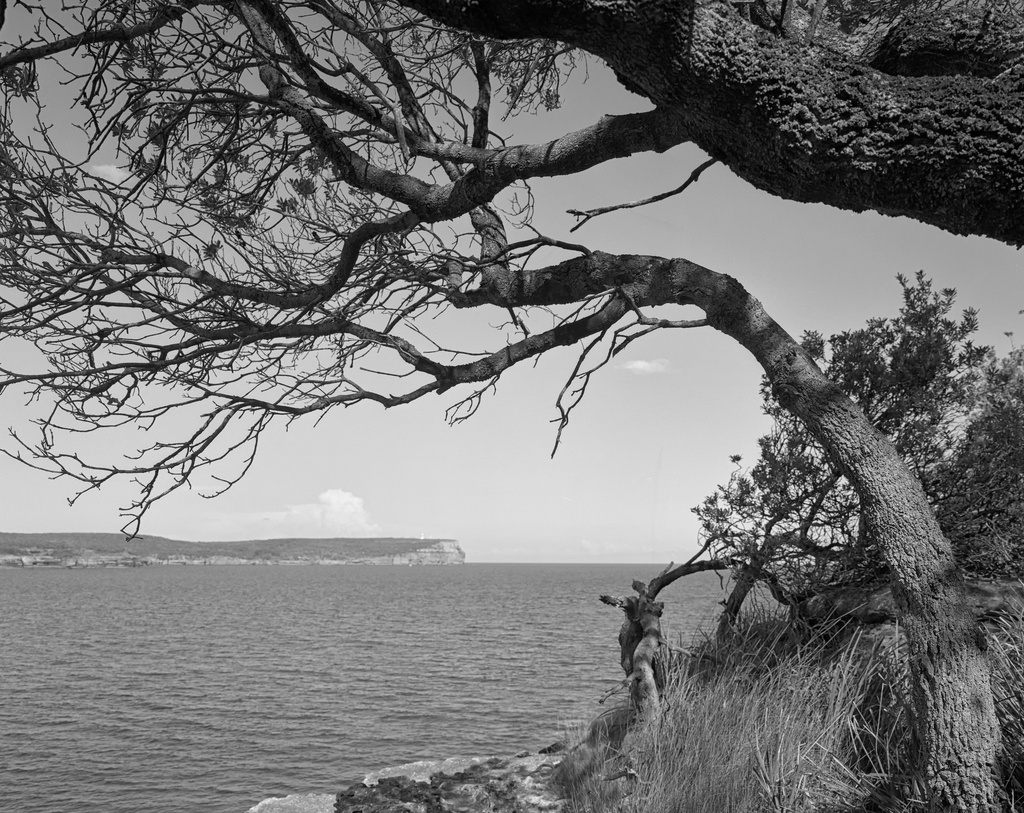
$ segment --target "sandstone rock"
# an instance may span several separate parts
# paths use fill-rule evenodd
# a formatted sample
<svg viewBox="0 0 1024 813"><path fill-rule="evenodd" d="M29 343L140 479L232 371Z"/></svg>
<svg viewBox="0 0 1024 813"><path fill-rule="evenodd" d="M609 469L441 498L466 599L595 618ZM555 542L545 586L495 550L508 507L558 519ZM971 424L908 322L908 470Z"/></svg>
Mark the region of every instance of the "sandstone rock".
<svg viewBox="0 0 1024 813"><path fill-rule="evenodd" d="M335 797L333 794L306 794L304 795L292 795L285 797L269 798L249 809L248 813L333 813Z"/></svg>
<svg viewBox="0 0 1024 813"><path fill-rule="evenodd" d="M539 754L514 757L456 758L438 761L423 761L381 770L368 775L362 782L334 796L319 794L268 799L251 808L249 813L561 813L564 804L551 782L552 773L561 758L556 755Z"/></svg>
<svg viewBox="0 0 1024 813"><path fill-rule="evenodd" d="M465 554L457 543L453 541L443 541L424 547L408 553L395 555L389 564L441 565L460 564L465 563Z"/></svg>

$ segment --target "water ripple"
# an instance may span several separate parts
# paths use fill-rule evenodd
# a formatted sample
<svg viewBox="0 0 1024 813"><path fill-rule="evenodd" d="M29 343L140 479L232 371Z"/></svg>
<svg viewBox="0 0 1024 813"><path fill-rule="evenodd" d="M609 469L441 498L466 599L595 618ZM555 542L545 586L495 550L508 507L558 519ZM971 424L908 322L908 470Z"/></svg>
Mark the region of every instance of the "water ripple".
<svg viewBox="0 0 1024 813"><path fill-rule="evenodd" d="M0 777L4 808L16 813L173 813L188 809L213 813L241 813L266 796L302 792L330 792L370 770L415 759L535 750L559 737L564 722L593 715L595 699L618 680L616 637L621 616L596 602L599 593L625 592L634 577L649 578L658 569L650 566L550 566L470 565L456 568L287 567L204 567L92 570L0 569ZM667 619L682 631L711 616L720 593L716 577L691 579L667 593Z"/></svg>

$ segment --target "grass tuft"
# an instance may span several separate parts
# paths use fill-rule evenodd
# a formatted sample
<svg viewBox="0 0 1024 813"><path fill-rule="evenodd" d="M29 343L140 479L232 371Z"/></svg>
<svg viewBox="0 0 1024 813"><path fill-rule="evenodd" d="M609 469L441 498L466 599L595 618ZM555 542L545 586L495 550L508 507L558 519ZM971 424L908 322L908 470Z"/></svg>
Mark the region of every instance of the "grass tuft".
<svg viewBox="0 0 1024 813"><path fill-rule="evenodd" d="M919 809L923 792L909 768L913 761L905 649L898 636L858 632L843 636L838 629L818 631L811 637L796 635L787 619L759 612L745 618L727 639L698 641L691 657L674 663L659 719L630 725L628 710L622 707L578 733L556 776L572 813L907 813ZM1003 733L1002 767L1007 810L1020 810L1024 801L1024 616L1002 620L990 636L997 710Z"/></svg>
<svg viewBox="0 0 1024 813"><path fill-rule="evenodd" d="M993 691L996 703L996 711L1003 734L1001 759L1003 774L1004 790L1010 810L1024 809L1024 607L1016 615L1000 619L990 639L990 649L993 660Z"/></svg>

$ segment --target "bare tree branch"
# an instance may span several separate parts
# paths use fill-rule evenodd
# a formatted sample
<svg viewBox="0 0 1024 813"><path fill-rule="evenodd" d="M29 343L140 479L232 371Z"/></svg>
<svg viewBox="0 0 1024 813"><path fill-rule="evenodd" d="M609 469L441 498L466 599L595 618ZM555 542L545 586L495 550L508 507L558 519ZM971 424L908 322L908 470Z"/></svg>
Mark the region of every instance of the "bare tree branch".
<svg viewBox="0 0 1024 813"><path fill-rule="evenodd" d="M576 231L596 216L624 209L635 208L657 202L682 193L700 177L704 170L717 163L717 159L709 159L696 168L682 185L670 191L652 196L641 200L587 210L569 209L568 213L582 219L570 229L570 232Z"/></svg>

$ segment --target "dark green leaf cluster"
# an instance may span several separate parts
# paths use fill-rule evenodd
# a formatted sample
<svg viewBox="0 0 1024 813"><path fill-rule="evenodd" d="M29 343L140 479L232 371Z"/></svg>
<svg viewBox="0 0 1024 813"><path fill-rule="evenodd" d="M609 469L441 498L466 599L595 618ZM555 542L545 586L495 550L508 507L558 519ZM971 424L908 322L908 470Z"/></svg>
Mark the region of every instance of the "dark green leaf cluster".
<svg viewBox="0 0 1024 813"><path fill-rule="evenodd" d="M948 454L937 466L929 486L930 496L940 522L964 568L980 576L1024 576L1024 348L1017 348L1005 358L990 358L985 366L976 399L964 430Z"/></svg>

